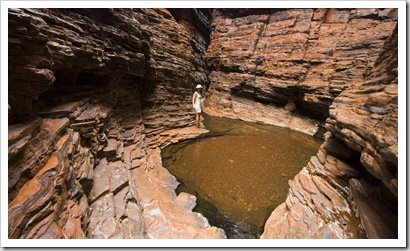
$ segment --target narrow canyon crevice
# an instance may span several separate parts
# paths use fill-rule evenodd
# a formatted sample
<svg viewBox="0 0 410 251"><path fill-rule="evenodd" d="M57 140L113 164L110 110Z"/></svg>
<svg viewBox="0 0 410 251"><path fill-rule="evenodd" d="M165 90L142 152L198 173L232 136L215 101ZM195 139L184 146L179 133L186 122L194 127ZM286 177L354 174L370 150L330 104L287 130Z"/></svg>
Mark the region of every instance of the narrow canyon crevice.
<svg viewBox="0 0 410 251"><path fill-rule="evenodd" d="M185 25L179 25L167 9L94 9L9 9L9 44L10 48L9 69L9 213L9 238L225 238L222 230L210 226L205 218L191 210L195 203L195 197L185 194L177 196L174 191L178 183L161 164L159 147L186 137L192 137L204 131L190 128L193 124L190 102L192 82L208 84L206 67L202 59L208 39L186 20ZM33 71L37 77L26 76Z"/></svg>
<svg viewBox="0 0 410 251"><path fill-rule="evenodd" d="M207 88L204 110L207 114L276 125L324 138L324 143L301 172L289 181L289 193L285 202L273 211L265 226L263 238L397 238L398 150L397 9L9 9L8 113L8 237L16 238L227 238L222 229L211 226L201 214L191 211L195 206L196 197L186 193L176 194L177 180L162 165L160 153L163 146L203 134L207 129L196 129L191 101L194 85L201 84Z"/></svg>

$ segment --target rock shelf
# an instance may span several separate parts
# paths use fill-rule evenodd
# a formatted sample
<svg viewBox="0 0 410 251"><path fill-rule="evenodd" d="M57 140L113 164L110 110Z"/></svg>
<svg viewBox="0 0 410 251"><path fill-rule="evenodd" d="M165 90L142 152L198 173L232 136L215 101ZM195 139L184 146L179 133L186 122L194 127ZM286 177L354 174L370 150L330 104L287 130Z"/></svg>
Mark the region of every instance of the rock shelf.
<svg viewBox="0 0 410 251"><path fill-rule="evenodd" d="M8 238L226 238L222 230L211 226L203 216L192 211L196 198L188 194L175 195L176 180L161 166L160 149L179 140L196 137L207 130L194 127L194 112L191 106L192 93L196 83L205 86L207 91L204 109L208 114L261 122L290 128L311 135L324 136L325 142L302 171L289 181L289 195L285 202L274 210L266 225L262 238L397 238L398 148L397 9L206 9L8 9L9 86L8 177ZM360 230L349 228L354 223Z"/></svg>

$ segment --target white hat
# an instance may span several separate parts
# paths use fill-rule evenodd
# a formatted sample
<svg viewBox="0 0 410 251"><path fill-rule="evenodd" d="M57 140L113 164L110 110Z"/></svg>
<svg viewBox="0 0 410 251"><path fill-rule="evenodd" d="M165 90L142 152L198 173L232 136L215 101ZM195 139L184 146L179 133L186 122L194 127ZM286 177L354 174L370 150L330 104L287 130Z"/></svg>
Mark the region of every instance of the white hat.
<svg viewBox="0 0 410 251"><path fill-rule="evenodd" d="M203 88L199 83L196 87L196 89Z"/></svg>

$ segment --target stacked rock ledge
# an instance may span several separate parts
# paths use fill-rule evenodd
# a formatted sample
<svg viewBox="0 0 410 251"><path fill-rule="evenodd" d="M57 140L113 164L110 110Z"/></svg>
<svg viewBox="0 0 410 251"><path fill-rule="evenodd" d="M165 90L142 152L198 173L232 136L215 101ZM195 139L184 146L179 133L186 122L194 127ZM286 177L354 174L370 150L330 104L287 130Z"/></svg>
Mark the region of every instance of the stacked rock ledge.
<svg viewBox="0 0 410 251"><path fill-rule="evenodd" d="M201 83L207 90L204 109L207 114L261 122L286 127L312 135L323 134L324 143L299 174L290 181L287 200L273 211L260 238L397 238L398 148L397 9L243 9L236 11L229 9L200 10L172 9L9 9L9 76L8 197L8 238L226 238L223 230L209 225L206 218L192 211L196 198L186 193L176 194L177 180L162 166L160 152L161 147L207 132L194 126L194 113L191 106L193 86Z"/></svg>
<svg viewBox="0 0 410 251"><path fill-rule="evenodd" d="M193 128L194 116L190 103L193 81L207 81L206 68L189 41L196 41L195 50L205 51L204 35L193 26L175 19L167 9L101 9L97 10L79 9L9 9L9 82L9 209L9 238L91 238L95 239L116 238L226 238L223 230L210 226L206 218L198 213L192 212L196 199L193 195L183 194L177 196L175 192L178 182L161 164L160 148L167 144L202 134L205 130Z"/></svg>
<svg viewBox="0 0 410 251"><path fill-rule="evenodd" d="M343 91L334 101L330 108L330 115L326 122L326 128L325 139L316 156L313 156L308 164L290 183L290 188L286 202L274 210L266 223L264 232L261 238L367 238L371 239L380 238L385 239L398 238L398 141L398 108L397 100L398 96L397 61L397 25L392 34L386 42L381 53L374 66L368 73L364 81ZM374 105L374 109L369 108Z"/></svg>

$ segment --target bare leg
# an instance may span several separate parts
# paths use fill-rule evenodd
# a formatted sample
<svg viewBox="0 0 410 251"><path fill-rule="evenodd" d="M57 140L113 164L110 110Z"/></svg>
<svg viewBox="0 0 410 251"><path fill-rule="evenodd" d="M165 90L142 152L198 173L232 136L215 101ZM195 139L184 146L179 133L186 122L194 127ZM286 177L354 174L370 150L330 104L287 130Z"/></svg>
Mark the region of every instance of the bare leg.
<svg viewBox="0 0 410 251"><path fill-rule="evenodd" d="M196 125L199 129L200 125L201 117L201 113L196 113Z"/></svg>

